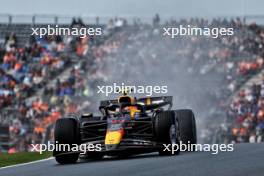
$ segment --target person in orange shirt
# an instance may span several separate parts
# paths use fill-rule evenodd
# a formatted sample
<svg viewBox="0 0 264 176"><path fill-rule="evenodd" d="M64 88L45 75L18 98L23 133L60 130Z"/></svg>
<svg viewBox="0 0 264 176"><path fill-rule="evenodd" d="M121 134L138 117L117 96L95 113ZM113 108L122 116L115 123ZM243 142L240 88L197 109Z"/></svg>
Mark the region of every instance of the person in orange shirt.
<svg viewBox="0 0 264 176"><path fill-rule="evenodd" d="M18 71L22 68L23 65L19 62L16 62L14 66L14 68L17 72Z"/></svg>
<svg viewBox="0 0 264 176"><path fill-rule="evenodd" d="M44 134L42 133L46 130L44 128L40 126L36 126L34 129L34 132L38 134Z"/></svg>

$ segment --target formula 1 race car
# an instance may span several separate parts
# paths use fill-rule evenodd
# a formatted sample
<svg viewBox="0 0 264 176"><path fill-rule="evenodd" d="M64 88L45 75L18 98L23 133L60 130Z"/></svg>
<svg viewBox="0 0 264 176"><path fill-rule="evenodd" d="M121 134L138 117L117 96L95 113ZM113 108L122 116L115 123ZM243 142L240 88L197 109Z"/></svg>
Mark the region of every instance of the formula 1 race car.
<svg viewBox="0 0 264 176"><path fill-rule="evenodd" d="M79 145L86 144L100 145L100 150L87 151L84 156L90 159L99 159L106 155L111 156L118 156L122 157L137 154L152 152L159 152L160 155L172 155L172 152L164 150L164 144L178 144L181 142L187 144L196 144L196 127L194 113L190 109L175 110L171 110L172 106L172 96L153 97L141 98L138 99L125 94L114 100L101 101L99 109L102 115L100 116L93 116L93 114L79 114L81 115L72 114L65 118L58 119L55 125L54 138L57 144L66 144L70 145L77 144ZM81 151L62 151L54 150L53 155L59 164L75 163L80 156ZM180 151L178 150L173 153L173 155L177 155Z"/></svg>

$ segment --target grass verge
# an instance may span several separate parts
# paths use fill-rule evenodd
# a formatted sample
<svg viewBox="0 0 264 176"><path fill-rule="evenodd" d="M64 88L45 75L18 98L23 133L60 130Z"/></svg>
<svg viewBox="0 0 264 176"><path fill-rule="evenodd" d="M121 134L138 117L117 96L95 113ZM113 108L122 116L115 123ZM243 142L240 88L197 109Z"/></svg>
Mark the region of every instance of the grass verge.
<svg viewBox="0 0 264 176"><path fill-rule="evenodd" d="M39 152L21 152L19 153L10 154L4 153L0 153L0 168L3 167L18 164L30 162L43 159L48 158L52 156L52 153L50 152L45 152L42 154L37 153Z"/></svg>

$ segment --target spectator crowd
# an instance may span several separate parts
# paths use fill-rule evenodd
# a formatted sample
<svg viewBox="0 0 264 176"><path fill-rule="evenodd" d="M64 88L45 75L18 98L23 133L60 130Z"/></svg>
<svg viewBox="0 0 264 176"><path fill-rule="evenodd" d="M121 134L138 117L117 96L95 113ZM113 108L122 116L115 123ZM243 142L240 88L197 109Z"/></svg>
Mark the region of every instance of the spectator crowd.
<svg viewBox="0 0 264 176"><path fill-rule="evenodd" d="M70 36L48 36L41 38L30 37L29 42L20 47L17 42L16 34L12 33L7 36L4 43L0 48L0 125L9 124L11 143L9 153L23 150L28 151L31 143L42 143L52 138L52 127L55 121L66 114L81 111L96 111L98 98L96 86L103 83L111 82L140 83L149 81L154 84L166 82L169 87L175 87L177 94L173 94L178 106L189 106L200 112L197 119L203 121L199 130L200 138L203 142L258 142L263 141L264 129L264 82L242 90L243 84L262 70L264 53L263 47L264 41L264 29L256 24L245 24L239 19L214 19L210 21L203 19L186 19L166 21L164 24L160 24L160 17L156 14L152 25L144 23L137 19L131 25L124 19L114 19L104 26L104 36L98 37L74 38ZM176 26L190 24L195 26L222 27L234 27L234 36L220 36L216 39L211 37L199 36L178 36L174 39L162 35L162 26ZM74 20L74 26L84 26L83 22L79 20ZM185 86L191 86L195 87L187 96ZM179 79L182 86L176 83Z"/></svg>

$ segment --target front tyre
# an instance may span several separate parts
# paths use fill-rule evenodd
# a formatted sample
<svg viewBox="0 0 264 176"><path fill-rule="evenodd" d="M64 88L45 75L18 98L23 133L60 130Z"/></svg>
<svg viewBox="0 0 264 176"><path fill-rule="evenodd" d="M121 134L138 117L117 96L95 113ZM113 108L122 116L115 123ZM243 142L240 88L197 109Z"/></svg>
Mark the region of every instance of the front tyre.
<svg viewBox="0 0 264 176"><path fill-rule="evenodd" d="M76 119L70 118L64 118L56 120L54 135L55 141L59 144L69 144L71 147L72 145L73 144L79 144L79 137L78 122ZM54 150L53 153L57 162L61 164L69 164L77 162L79 155L79 153L73 153L69 151L58 151Z"/></svg>
<svg viewBox="0 0 264 176"><path fill-rule="evenodd" d="M55 156L55 160L60 164L71 164L76 163L79 157L79 154L62 154L64 155L59 155Z"/></svg>
<svg viewBox="0 0 264 176"><path fill-rule="evenodd" d="M179 139L180 135L179 132L180 132L179 128L179 124L178 120L175 115L174 111L161 111L163 112L158 112L156 116L155 115L155 120L154 124L157 141L158 143L162 144L162 148L159 150L159 154L162 155L178 155L180 151L181 150L178 149L173 151L174 152L165 149L164 144L167 145L171 145L170 148L171 150L173 145L177 144L179 149L179 147Z"/></svg>

